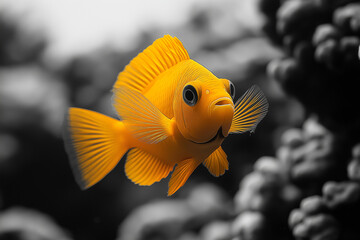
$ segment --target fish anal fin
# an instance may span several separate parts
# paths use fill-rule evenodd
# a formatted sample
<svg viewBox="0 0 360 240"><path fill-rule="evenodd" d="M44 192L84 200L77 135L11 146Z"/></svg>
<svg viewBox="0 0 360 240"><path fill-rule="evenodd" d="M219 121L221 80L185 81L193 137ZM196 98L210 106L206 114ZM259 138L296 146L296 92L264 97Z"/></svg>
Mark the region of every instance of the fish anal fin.
<svg viewBox="0 0 360 240"><path fill-rule="evenodd" d="M120 127L121 123L117 120L99 113L84 109L76 108L70 108L65 119L64 130L64 141L66 150L69 156L71 166L76 180L82 189L86 189L92 186L98 182L103 178L115 167L122 157L127 152L128 147L122 139Z"/></svg>
<svg viewBox="0 0 360 240"><path fill-rule="evenodd" d="M226 170L228 170L229 165L226 154L220 146L220 147L213 152L203 163L206 168L208 169L211 174L217 177L218 177L224 174Z"/></svg>
<svg viewBox="0 0 360 240"><path fill-rule="evenodd" d="M146 152L138 148L135 148L129 151L125 165L125 172L127 177L133 182L142 186L147 186L151 185L156 182L160 181L162 179L167 177L172 170L174 166L169 164Z"/></svg>
<svg viewBox="0 0 360 240"><path fill-rule="evenodd" d="M120 118L126 122L126 126L130 128L136 138L140 140L149 144L157 143L162 141L172 134L171 125L171 120L168 118L146 98L143 94L138 91L129 88L122 86L114 89L114 100L113 104Z"/></svg>
<svg viewBox="0 0 360 240"><path fill-rule="evenodd" d="M255 85L254 85L244 93L242 97L236 102L235 106L235 110L231 126L229 132L232 133L243 133L249 131L253 132L260 121L264 118L268 111L269 104L265 96L261 90Z"/></svg>
<svg viewBox="0 0 360 240"><path fill-rule="evenodd" d="M142 52L137 55L125 68L122 72L119 73L117 80L114 85L114 89L122 85L133 89L141 92L159 75L163 72L180 62L186 60L190 59L188 54L186 50L178 39L169 35L165 35L165 36L156 40L153 44L148 47Z"/></svg>
<svg viewBox="0 0 360 240"><path fill-rule="evenodd" d="M189 158L178 163L170 179L169 183L168 196L170 196L174 194L177 190L183 186L195 169L199 166L200 162L192 158Z"/></svg>

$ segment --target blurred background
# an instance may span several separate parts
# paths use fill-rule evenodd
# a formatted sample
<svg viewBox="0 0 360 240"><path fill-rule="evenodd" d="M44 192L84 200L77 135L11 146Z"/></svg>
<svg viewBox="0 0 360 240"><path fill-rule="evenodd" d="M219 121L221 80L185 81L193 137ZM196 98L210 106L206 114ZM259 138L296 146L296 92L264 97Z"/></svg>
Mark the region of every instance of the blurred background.
<svg viewBox="0 0 360 240"><path fill-rule="evenodd" d="M95 0L88 1L0 0L0 239L49 240L56 239L181 240L344 239L360 239L360 230L352 219L359 219L360 207L360 130L360 112L356 110L358 106L358 82L360 78L360 63L358 53L360 42L360 1L351 0L231 0L133 1ZM240 97L251 85L258 84L269 100L269 112L253 134L233 135L224 140L223 148L228 156L230 168L222 177L215 178L203 167L198 168L183 187L173 197L166 197L168 178L149 187L140 187L128 180L124 173L124 158L106 178L89 190L81 191L74 180L62 141L62 124L65 113L70 106L81 107L116 117L111 104L111 89L118 74L138 53L165 34L179 37L191 57L219 77L230 79L236 86L236 98Z"/></svg>

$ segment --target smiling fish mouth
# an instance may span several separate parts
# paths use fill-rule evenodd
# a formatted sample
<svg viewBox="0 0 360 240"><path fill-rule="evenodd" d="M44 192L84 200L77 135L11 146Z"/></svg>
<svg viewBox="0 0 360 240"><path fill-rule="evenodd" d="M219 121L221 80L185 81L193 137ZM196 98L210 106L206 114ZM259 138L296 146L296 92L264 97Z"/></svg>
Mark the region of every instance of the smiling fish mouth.
<svg viewBox="0 0 360 240"><path fill-rule="evenodd" d="M203 142L201 143L190 140L192 142L198 144L206 144L210 143L214 141L219 137L220 138L225 138L222 132L222 127L220 127L217 133L214 137L209 140L205 142Z"/></svg>

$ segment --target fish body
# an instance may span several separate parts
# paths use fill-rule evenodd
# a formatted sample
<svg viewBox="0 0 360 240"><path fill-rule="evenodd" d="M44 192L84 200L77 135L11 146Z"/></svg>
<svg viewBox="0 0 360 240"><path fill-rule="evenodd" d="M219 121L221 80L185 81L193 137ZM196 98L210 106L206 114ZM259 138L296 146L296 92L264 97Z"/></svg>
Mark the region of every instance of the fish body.
<svg viewBox="0 0 360 240"><path fill-rule="evenodd" d="M233 84L228 80L218 78L198 63L190 59L187 52L179 40L167 35L156 41L131 61L119 75L113 87L113 104L121 120L117 120L92 111L76 108L70 108L66 120L64 135L66 149L68 153L75 177L80 186L85 189L95 184L103 178L113 169L124 154L128 152L125 167L126 176L135 183L141 185L151 185L166 177L173 171L169 184L168 195L172 195L182 186L197 167L202 163L215 176L221 176L228 168L227 156L220 146L229 133L240 133L254 130L257 125L267 113L268 103L262 92L255 86L250 89L234 104L233 100L235 92Z"/></svg>
<svg viewBox="0 0 360 240"><path fill-rule="evenodd" d="M129 148L138 147L170 164L175 164L191 157L204 159L220 146L224 139L220 137L208 144L198 144L192 141L186 140L178 128L177 121L174 115L173 105L176 88L182 89L184 84L188 83L192 79L198 79L200 76L209 81L212 77L214 81L218 81L218 79L206 69L192 60L185 60L172 68L157 78L154 82L151 88L146 89L141 93L168 118L171 119L172 124L170 131L174 133L170 137L156 144L149 144L135 137L131 132L131 130L126 133L121 133L118 135L127 135L128 137ZM230 97L228 97L229 103L228 109L231 115L233 115L234 106L233 105ZM218 133L212 133L209 131L210 136L205 139L210 139ZM183 80L180 78L185 74L192 75ZM131 127L126 127L126 121L123 130L124 131L131 129ZM173 83L167 79L173 78ZM192 119L191 121L196 121L196 119ZM214 99L218 99L216 95Z"/></svg>

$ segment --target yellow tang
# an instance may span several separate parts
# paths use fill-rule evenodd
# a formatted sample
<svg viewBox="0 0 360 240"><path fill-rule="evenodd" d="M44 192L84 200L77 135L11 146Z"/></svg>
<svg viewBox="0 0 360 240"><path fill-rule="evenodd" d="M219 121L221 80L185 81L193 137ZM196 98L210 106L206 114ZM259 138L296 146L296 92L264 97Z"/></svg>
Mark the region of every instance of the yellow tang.
<svg viewBox="0 0 360 240"><path fill-rule="evenodd" d="M114 96L113 104L121 120L117 120L93 111L77 108L70 108L66 119L64 139L67 150L76 180L83 189L91 187L107 175L117 164L124 154L128 151L125 167L126 176L135 183L141 185L151 185L168 176L175 167L169 182L168 195L172 195L182 186L197 167L202 163L213 176L221 176L228 168L227 156L220 146L229 133L242 133L248 131L253 131L266 114L268 109L268 104L264 95L257 86L252 86L234 105L233 100L235 93L234 85L228 80L218 78L205 68L191 59L180 41L176 38L166 35L153 43L131 61L119 75L113 89Z"/></svg>

